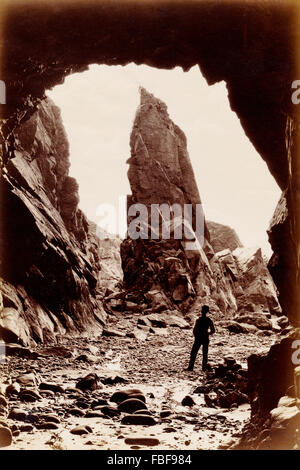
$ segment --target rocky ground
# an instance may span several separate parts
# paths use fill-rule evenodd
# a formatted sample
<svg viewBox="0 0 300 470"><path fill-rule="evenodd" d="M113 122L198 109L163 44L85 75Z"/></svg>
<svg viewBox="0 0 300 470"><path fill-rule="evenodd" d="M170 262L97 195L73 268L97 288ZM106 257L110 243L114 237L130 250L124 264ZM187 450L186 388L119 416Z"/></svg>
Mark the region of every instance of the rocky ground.
<svg viewBox="0 0 300 470"><path fill-rule="evenodd" d="M192 342L191 328L187 326L178 327L164 326L151 328L141 324L137 329L138 315L112 315L103 336L97 340L61 338L55 346L39 347L27 357L8 356L0 368L1 385L0 404L0 439L5 449L143 449L147 448L166 449L215 449L225 447L229 440L237 439L250 414L250 407L245 394L247 378L247 358L250 354L269 348L279 333L234 334L217 324L216 333L211 340L209 359L212 370L204 374L201 370L201 353L197 359L194 373L185 371ZM23 349L21 356L28 355Z"/></svg>

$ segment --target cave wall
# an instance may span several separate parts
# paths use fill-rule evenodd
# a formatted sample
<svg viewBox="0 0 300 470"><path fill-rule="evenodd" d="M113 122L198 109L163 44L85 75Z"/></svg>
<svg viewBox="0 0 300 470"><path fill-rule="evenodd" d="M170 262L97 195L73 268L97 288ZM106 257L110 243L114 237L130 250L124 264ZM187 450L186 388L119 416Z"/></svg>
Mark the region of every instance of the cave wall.
<svg viewBox="0 0 300 470"><path fill-rule="evenodd" d="M1 74L7 89L6 105L1 105L2 124L1 137L1 153L2 171L9 171L9 161L17 156L17 129L20 124L26 122L36 110L39 103L44 97L45 90L62 82L68 74L84 70L92 63L114 65L132 62L160 68L171 68L179 64L185 71L197 64L210 85L221 80L226 80L231 108L236 112L247 135L268 166L277 183L287 195L286 209L288 216L288 222L284 237L270 237L275 253L272 266L273 272L280 271L283 277L288 271L293 280L286 295L287 287L274 275L279 288L284 311L295 325L299 323L299 173L297 154L297 120L295 107L291 101L291 82L297 78L295 47L298 36L297 12L294 2L223 2L199 1L181 2L177 1L137 2L92 1L78 2L34 2L28 1L8 2L2 19ZM13 207L17 214L19 209L11 188L4 184L2 188L3 213L2 238L7 240L11 225L11 213L6 207ZM65 213L67 217L74 201L65 201ZM2 276L8 277L9 266L2 266ZM70 231L72 225L65 218L65 228ZM287 242L289 247L289 256L283 255ZM28 225L33 223L28 216ZM70 187L75 183L69 180Z"/></svg>
<svg viewBox="0 0 300 470"><path fill-rule="evenodd" d="M1 256L0 296L2 300L2 307L0 311L0 337L7 342L16 342L26 345L33 345L40 342L55 342L59 336L67 334L89 334L100 335L106 316L99 295L99 242L84 214L78 208L78 186L76 180L69 176L69 146L58 108L49 98L39 104L36 112L14 131L14 149L2 169L1 184L3 201L1 217L3 221L0 240Z"/></svg>

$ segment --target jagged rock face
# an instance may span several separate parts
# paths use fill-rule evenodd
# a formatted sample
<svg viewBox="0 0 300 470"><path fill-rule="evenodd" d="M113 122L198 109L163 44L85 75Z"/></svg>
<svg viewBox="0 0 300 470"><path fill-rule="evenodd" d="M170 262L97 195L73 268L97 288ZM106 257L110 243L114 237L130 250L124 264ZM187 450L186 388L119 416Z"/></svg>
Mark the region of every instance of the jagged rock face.
<svg viewBox="0 0 300 470"><path fill-rule="evenodd" d="M236 260L241 272L240 281L243 293L238 299L239 311L266 311L276 315L281 315L281 308L277 298L278 292L267 268L260 249L252 249L238 248L233 251L233 255Z"/></svg>
<svg viewBox="0 0 300 470"><path fill-rule="evenodd" d="M261 249L253 248L237 248L233 251L226 249L216 253L210 260L209 264L204 271L200 268L196 279L195 288L198 294L196 303L206 303L211 305L213 311L217 312L223 317L233 316L235 320L242 323L244 322L256 325L259 321L258 317L262 314L264 318L270 317L271 315L280 316L282 312L277 296L277 290L263 259ZM212 271L212 276L208 277L205 272L209 269Z"/></svg>
<svg viewBox="0 0 300 470"><path fill-rule="evenodd" d="M281 308L277 298L278 293L273 281L263 259L262 253L260 248L237 248L231 253L222 252L217 254L219 258L234 275L236 277L237 285L235 290L235 294L237 301L238 313L241 315L253 312L267 312L274 315L281 315Z"/></svg>
<svg viewBox="0 0 300 470"><path fill-rule="evenodd" d="M48 98L40 105L38 110L30 119L20 126L14 136L15 147L4 167L1 180L2 194L6 204L2 208L3 224L1 232L2 261L1 270L3 281L1 288L5 307L1 314L1 322L7 324L8 320L6 308L15 309L9 313L10 325L19 323L21 330L19 336L21 342L25 344L33 340L37 342L43 341L50 330L51 334L73 333L94 330L94 334L100 333L105 316L101 303L96 300L98 284L99 258L99 246L97 238L89 228L88 222L78 207L78 186L75 180L68 176L69 162L68 144L58 108ZM21 317L20 322L14 319Z"/></svg>
<svg viewBox="0 0 300 470"><path fill-rule="evenodd" d="M97 238L99 242L99 258L101 269L98 273L98 290L100 297L104 298L106 296L110 295L114 292L118 292L122 288L123 276L122 265L120 253L120 247L122 240L117 236L110 233L98 226L93 222L89 220L89 228L91 231Z"/></svg>
<svg viewBox="0 0 300 470"><path fill-rule="evenodd" d="M169 208L176 203L184 212L184 204L191 204L195 212L195 205L201 203L197 186L187 150L187 143L184 133L173 123L168 114L166 104L142 88L140 88L141 100L136 114L130 139L131 151L131 156L128 161L129 165L128 176L133 196L128 197L128 210L131 204L143 204L148 210L149 216L146 221L148 239L142 239L134 240L129 237L122 244L121 253L125 284L128 289L136 290L143 296L150 291L160 289L163 293L165 309L174 308L173 302L185 311L195 293L192 281L198 267L200 255L207 259L203 249L199 246L200 252L193 252L185 249L185 241L174 238L172 229L168 238L159 236L159 241L151 239L151 230L155 229L151 215L151 208L155 204L167 204ZM182 225L182 218L174 215L174 225L176 219Z"/></svg>
<svg viewBox="0 0 300 470"><path fill-rule="evenodd" d="M297 324L298 318L298 312L295 306L295 299L290 294L290 292L299 289L299 282L297 276L296 260L294 256L295 246L296 240L291 240L289 234L290 234L291 220L288 209L287 202L287 193L283 192L276 208L270 224L268 232L269 240L274 252L268 264L268 268L278 288L279 294L279 300L289 314L290 321Z"/></svg>
<svg viewBox="0 0 300 470"><path fill-rule="evenodd" d="M249 391L251 402L253 403L252 412L257 418L264 418L267 413L276 406L280 397L284 395L289 387L293 385L294 381L294 375L293 373L295 365L291 362L293 351L292 345L295 340L299 340L299 329L298 329L272 346L269 352L265 352L251 355L248 359L249 383Z"/></svg>
<svg viewBox="0 0 300 470"><path fill-rule="evenodd" d="M130 139L131 155L128 176L132 192L132 202L138 202L146 205L158 203L177 203L181 205L188 203L200 204L200 198L192 167L187 150L187 144L185 135L179 127L173 123L168 114L166 104L149 93L142 87L140 91L141 97L140 105L137 111Z"/></svg>
<svg viewBox="0 0 300 470"><path fill-rule="evenodd" d="M116 287L122 285L123 277L123 273L121 264L120 247L121 243L121 239L117 238L109 238L100 241L100 252L99 254L101 266L101 270L99 274L99 286L104 295L107 289L111 292L116 289Z"/></svg>
<svg viewBox="0 0 300 470"><path fill-rule="evenodd" d="M228 248L231 252L232 251L239 247L243 247L243 246L239 238L234 229L228 226L218 223L210 221L207 221L207 226L209 231L210 237L210 242L213 248L214 252L218 252Z"/></svg>
<svg viewBox="0 0 300 470"><path fill-rule="evenodd" d="M221 317L253 313L257 315L262 312L266 315L282 313L274 284L266 267L260 250L243 249L237 234L229 227L211 222L207 226L203 221L203 243L198 243L194 250L186 250L186 242L181 239L160 239L159 241L143 239L133 240L129 237L122 243L121 254L125 285L135 297L136 301L147 304L149 297L148 293L154 290L161 290L163 299L155 308L168 310L176 307L185 312L193 305L195 310L203 304L208 304L213 312L218 313ZM152 204L178 204L183 207L187 203L194 205L200 204L200 198L187 150L187 143L183 133L169 118L166 105L144 89L141 89L141 102L137 111L131 135L131 158L127 161L130 165L128 173L132 194L127 200L131 203L141 203L150 209ZM147 220L148 238L153 218ZM148 308L154 308L153 304L148 302ZM217 248L226 248L221 251Z"/></svg>

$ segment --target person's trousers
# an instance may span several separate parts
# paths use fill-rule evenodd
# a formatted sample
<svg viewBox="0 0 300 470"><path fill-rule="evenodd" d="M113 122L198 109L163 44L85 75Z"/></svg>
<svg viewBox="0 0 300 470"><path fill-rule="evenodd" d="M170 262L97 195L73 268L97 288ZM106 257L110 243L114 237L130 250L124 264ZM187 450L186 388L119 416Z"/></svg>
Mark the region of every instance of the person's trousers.
<svg viewBox="0 0 300 470"><path fill-rule="evenodd" d="M205 369L207 365L208 353L209 340L205 338L203 339L195 339L191 352L189 366L188 368L192 370L194 368L194 364L197 356L197 354L202 344L203 347L202 350L202 367L203 371Z"/></svg>

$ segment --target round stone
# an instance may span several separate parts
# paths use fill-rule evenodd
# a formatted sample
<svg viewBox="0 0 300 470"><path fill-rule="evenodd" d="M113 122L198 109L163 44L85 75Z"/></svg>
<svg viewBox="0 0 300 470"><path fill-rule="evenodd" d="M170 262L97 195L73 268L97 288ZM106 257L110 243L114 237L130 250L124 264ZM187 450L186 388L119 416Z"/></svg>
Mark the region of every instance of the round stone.
<svg viewBox="0 0 300 470"><path fill-rule="evenodd" d="M0 426L0 447L6 447L11 445L12 441L12 434L10 429L9 428Z"/></svg>
<svg viewBox="0 0 300 470"><path fill-rule="evenodd" d="M131 398L121 402L118 406L118 410L122 412L132 413L138 410L145 409L147 409L147 407L144 402L138 399L132 398Z"/></svg>

